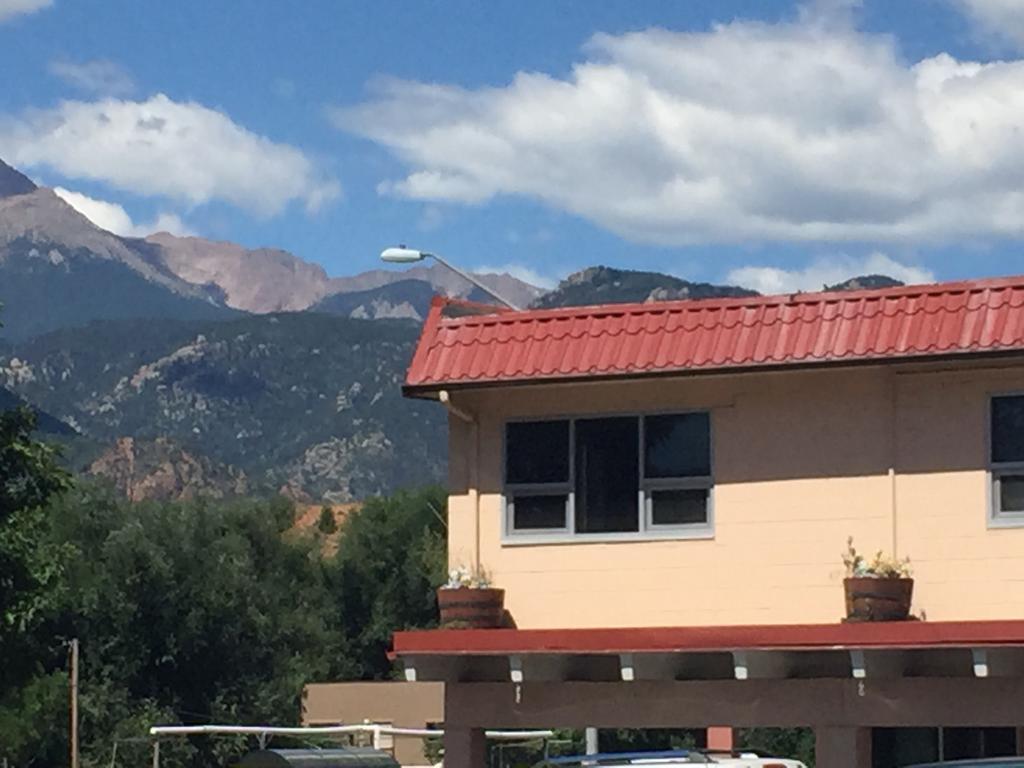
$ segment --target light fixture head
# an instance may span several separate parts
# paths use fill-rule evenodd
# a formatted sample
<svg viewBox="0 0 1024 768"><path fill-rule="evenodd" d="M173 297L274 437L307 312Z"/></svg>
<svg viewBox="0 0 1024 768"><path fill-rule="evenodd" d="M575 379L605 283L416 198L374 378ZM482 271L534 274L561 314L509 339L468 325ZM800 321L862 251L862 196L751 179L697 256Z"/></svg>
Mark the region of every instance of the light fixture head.
<svg viewBox="0 0 1024 768"><path fill-rule="evenodd" d="M426 258L427 254L418 250L406 248L405 246L386 248L380 255L381 260L388 263L403 264L418 262Z"/></svg>

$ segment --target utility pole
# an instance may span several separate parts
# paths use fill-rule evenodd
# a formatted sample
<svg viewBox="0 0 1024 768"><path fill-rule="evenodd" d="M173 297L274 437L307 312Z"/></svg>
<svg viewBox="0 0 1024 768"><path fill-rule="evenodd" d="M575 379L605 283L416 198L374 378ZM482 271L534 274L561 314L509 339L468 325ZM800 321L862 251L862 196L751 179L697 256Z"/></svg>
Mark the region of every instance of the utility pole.
<svg viewBox="0 0 1024 768"><path fill-rule="evenodd" d="M70 768L79 768L78 706L79 660L79 640L75 638L70 641Z"/></svg>

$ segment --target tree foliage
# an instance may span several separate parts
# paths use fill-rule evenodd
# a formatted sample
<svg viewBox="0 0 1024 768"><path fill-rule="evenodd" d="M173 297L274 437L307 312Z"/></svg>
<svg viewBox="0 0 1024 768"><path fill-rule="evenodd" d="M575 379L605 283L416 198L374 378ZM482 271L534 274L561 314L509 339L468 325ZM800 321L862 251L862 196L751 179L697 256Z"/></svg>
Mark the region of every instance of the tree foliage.
<svg viewBox="0 0 1024 768"><path fill-rule="evenodd" d="M436 588L446 580L445 491L438 486L417 491L401 491L391 496L372 499L344 522L341 528L341 543L333 572L333 590L338 599L339 612L344 615L345 642L360 677L371 679L387 678L391 668L385 656L394 630L437 626Z"/></svg>
<svg viewBox="0 0 1024 768"><path fill-rule="evenodd" d="M12 632L23 633L42 609L47 587L57 576L55 557L45 546L47 519L44 507L49 499L68 487L68 477L59 465L56 451L32 438L36 417L27 407L0 412L0 655L6 656L5 642L10 642Z"/></svg>
<svg viewBox="0 0 1024 768"><path fill-rule="evenodd" d="M144 736L153 723L297 723L302 686L311 681L388 677L390 666L385 654L393 628L431 625L436 620L434 590L444 577L444 493L437 488L372 500L349 516L341 530L339 552L332 556L319 529L296 530L294 506L281 498L227 502L129 503L100 485L82 483L40 511L49 523L37 543L53 554L56 577L47 586L45 608L31 626L23 622L16 633L25 672L0 695L0 756L15 765L63 764L67 751L66 643L72 636L81 640L81 727L83 768L110 764L117 748L116 765L146 760ZM167 767L221 764L244 748L243 743L225 739L189 739L166 744L161 761ZM21 482L34 503L63 486L63 480L51 486ZM22 452L39 460L50 455L33 443Z"/></svg>

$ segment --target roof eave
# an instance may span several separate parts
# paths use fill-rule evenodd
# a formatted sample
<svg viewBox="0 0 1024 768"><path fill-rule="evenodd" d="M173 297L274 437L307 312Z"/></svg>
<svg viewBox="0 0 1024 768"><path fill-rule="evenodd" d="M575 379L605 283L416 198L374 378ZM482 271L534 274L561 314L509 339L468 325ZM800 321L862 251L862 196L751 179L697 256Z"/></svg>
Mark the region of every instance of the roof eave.
<svg viewBox="0 0 1024 768"><path fill-rule="evenodd" d="M540 377L458 380L422 383L405 383L402 387L403 397L434 400L442 390L462 390L620 381L624 382L668 378L693 378L711 376L725 376L764 373L794 372L814 370L891 366L1003 358L1024 357L1024 349L1014 348L956 351L936 354L928 352L897 357L835 358L796 362L764 363L741 365L590 374L556 375Z"/></svg>

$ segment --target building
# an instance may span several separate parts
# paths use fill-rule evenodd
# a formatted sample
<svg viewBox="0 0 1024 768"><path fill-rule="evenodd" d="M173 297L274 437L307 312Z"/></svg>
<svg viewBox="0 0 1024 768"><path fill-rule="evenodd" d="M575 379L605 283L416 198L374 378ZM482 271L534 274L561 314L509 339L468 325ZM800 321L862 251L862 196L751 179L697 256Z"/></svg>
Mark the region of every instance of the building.
<svg viewBox="0 0 1024 768"><path fill-rule="evenodd" d="M819 767L886 768L925 757L1014 752L1024 746L1016 730L1024 724L1024 277L844 293L514 311L437 299L427 319L403 389L409 397L436 398L450 410L450 557L453 566L483 567L504 590L515 629L396 632L393 653L409 680L445 681L446 766L460 768L483 765L483 728L805 726L815 728ZM915 622L845 623L841 554L849 535L868 553L880 549L913 559Z"/></svg>
<svg viewBox="0 0 1024 768"><path fill-rule="evenodd" d="M354 725L364 723L405 729L422 730L437 728L444 723L444 688L442 683L414 683L395 681L359 681L360 682L313 683L305 686L302 699L302 724L308 726ZM431 764L424 753L424 740L418 737L406 738L386 735L373 746L392 755L401 766L425 766Z"/></svg>

